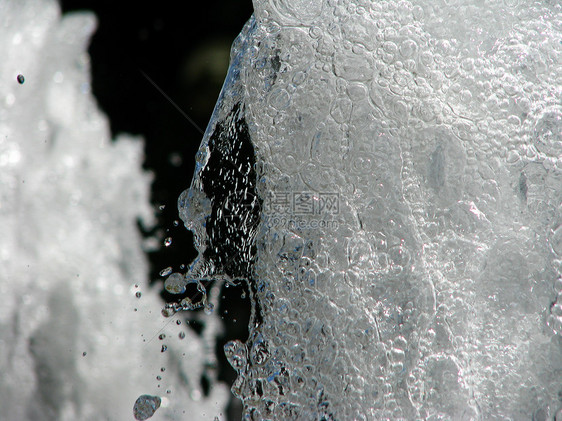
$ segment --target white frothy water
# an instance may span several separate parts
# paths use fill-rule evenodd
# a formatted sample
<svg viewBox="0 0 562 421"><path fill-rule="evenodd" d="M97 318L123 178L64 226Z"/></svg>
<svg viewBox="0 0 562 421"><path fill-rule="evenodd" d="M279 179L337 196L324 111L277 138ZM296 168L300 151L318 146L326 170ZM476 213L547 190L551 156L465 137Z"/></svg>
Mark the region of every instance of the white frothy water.
<svg viewBox="0 0 562 421"><path fill-rule="evenodd" d="M150 175L142 170L142 140L124 134L111 141L108 121L98 108L91 93L88 42L96 24L94 16L85 12L61 16L58 3L48 0L0 0L0 241L0 420L133 420L133 404L139 396L148 394L161 403L152 420L211 419L224 411L228 397L227 387L212 382L210 396L203 395L199 381L217 328L210 316L203 340L184 325L161 317L161 300L147 285L147 264L136 222L140 218L147 227L153 223L153 211L149 204ZM147 416L146 408L137 408L137 415Z"/></svg>

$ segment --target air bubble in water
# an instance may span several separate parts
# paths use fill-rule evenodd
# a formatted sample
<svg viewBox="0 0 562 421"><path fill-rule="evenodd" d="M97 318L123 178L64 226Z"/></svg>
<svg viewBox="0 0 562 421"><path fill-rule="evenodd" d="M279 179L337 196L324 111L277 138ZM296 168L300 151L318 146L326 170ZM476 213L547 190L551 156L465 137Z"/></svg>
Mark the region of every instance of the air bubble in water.
<svg viewBox="0 0 562 421"><path fill-rule="evenodd" d="M535 125L533 136L536 148L541 152L545 153L553 157L553 158L558 157L562 154L562 110L558 108L546 110Z"/></svg>
<svg viewBox="0 0 562 421"><path fill-rule="evenodd" d="M247 351L245 346L240 340L234 340L230 341L224 345L224 352L226 357L228 361L235 370L239 371L246 365L247 361Z"/></svg>
<svg viewBox="0 0 562 421"><path fill-rule="evenodd" d="M161 401L160 397L156 396L146 395L141 395L136 401L133 408L133 413L136 420L145 420L152 417L158 408L160 407Z"/></svg>

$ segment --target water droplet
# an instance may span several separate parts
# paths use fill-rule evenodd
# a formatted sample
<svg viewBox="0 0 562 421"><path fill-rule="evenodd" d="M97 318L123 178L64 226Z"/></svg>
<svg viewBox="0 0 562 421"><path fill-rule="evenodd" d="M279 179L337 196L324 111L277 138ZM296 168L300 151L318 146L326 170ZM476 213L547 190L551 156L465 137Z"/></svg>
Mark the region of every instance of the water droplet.
<svg viewBox="0 0 562 421"><path fill-rule="evenodd" d="M185 332L180 332L178 336L180 340L183 340L184 339L186 335L185 336Z"/></svg>
<svg viewBox="0 0 562 421"><path fill-rule="evenodd" d="M161 211L165 209L166 207L166 205L160 205L159 207L159 211L160 209Z"/></svg>
<svg viewBox="0 0 562 421"><path fill-rule="evenodd" d="M247 351L245 346L240 340L234 340L230 341L224 345L224 352L227 359L233 368L238 371L242 369L246 365L247 361Z"/></svg>
<svg viewBox="0 0 562 421"><path fill-rule="evenodd" d="M175 220L174 219L173 224L175 227L179 226L179 221L178 220Z"/></svg>
<svg viewBox="0 0 562 421"><path fill-rule="evenodd" d="M167 347L166 345L162 345L161 351L162 353L167 351Z"/></svg>
<svg viewBox="0 0 562 421"><path fill-rule="evenodd" d="M138 292L135 293L135 295L137 298L141 298L142 294L139 290Z"/></svg>
<svg viewBox="0 0 562 421"><path fill-rule="evenodd" d="M207 315L211 315L212 314L214 309L214 305L211 303L207 303L205 306L204 310Z"/></svg>
<svg viewBox="0 0 562 421"><path fill-rule="evenodd" d="M166 335L164 334L160 334L159 337L160 340L162 340L166 338Z"/></svg>
<svg viewBox="0 0 562 421"><path fill-rule="evenodd" d="M159 275L163 277L169 275L171 272L172 274L172 267L167 267L159 272Z"/></svg>
<svg viewBox="0 0 562 421"><path fill-rule="evenodd" d="M167 308L163 308L161 314L162 312L162 316L166 318L169 317L170 317L175 314L175 313L174 309L170 307L165 307Z"/></svg>
<svg viewBox="0 0 562 421"><path fill-rule="evenodd" d="M177 320L176 323L177 325L181 325L181 320Z"/></svg>
<svg viewBox="0 0 562 421"><path fill-rule="evenodd" d="M172 243L172 237L167 237L164 241L164 245L165 247L169 247Z"/></svg>
<svg viewBox="0 0 562 421"><path fill-rule="evenodd" d="M17 76L17 80L19 84L23 84L25 82L25 78L22 74L18 74Z"/></svg>
<svg viewBox="0 0 562 421"><path fill-rule="evenodd" d="M174 152L170 154L168 158L171 165L178 167L182 165L183 159L182 161L182 156L178 153L176 152Z"/></svg>
<svg viewBox="0 0 562 421"><path fill-rule="evenodd" d="M161 372L165 372L166 368L165 367L161 367L160 371L161 369Z"/></svg>
<svg viewBox="0 0 562 421"><path fill-rule="evenodd" d="M163 378L159 375L155 377L157 378L156 379L159 381L163 380L161 379Z"/></svg>
<svg viewBox="0 0 562 421"><path fill-rule="evenodd" d="M145 420L153 416L156 411L160 406L162 400L157 396L145 395L141 395L136 401L133 408L133 412L135 419L140 421Z"/></svg>
<svg viewBox="0 0 562 421"><path fill-rule="evenodd" d="M172 273L166 280L164 284L165 290L172 294L181 294L186 291L187 282L185 278L182 274L178 273Z"/></svg>
<svg viewBox="0 0 562 421"><path fill-rule="evenodd" d="M82 354L82 356L86 356L87 354L87 353L85 350Z"/></svg>

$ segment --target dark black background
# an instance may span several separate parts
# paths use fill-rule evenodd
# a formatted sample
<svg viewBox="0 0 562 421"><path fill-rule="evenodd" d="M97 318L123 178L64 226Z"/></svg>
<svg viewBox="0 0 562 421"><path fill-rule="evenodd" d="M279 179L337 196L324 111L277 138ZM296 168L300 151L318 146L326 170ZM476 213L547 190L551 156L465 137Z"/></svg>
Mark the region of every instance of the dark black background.
<svg viewBox="0 0 562 421"><path fill-rule="evenodd" d="M172 266L175 271L181 271L181 264L188 265L196 256L191 234L180 224L175 226L174 221L178 221L177 199L181 192L189 187L194 169L194 157L203 136L141 73L148 75L203 131L210 117L227 70L230 45L252 13L251 0L164 1L154 2L95 0L60 0L62 11L91 10L97 15L98 28L93 36L89 50L91 60L93 92L101 109L108 115L113 136L123 132L142 136L145 141L145 168L153 172L152 201L158 211L158 226L142 233L147 237L157 237L161 245L166 237L172 237L172 245L148 253L151 267L150 281L160 287L163 279L157 274L164 268ZM246 340L249 302L240 298L242 288L228 288L223 291L224 296L219 311L225 323L226 333L217 346L217 356L223 357L222 346L228 340L236 338ZM231 384L236 375L222 357L219 361L219 378ZM229 419L240 419L240 404L234 399L228 411ZM164 299L171 298L162 293Z"/></svg>

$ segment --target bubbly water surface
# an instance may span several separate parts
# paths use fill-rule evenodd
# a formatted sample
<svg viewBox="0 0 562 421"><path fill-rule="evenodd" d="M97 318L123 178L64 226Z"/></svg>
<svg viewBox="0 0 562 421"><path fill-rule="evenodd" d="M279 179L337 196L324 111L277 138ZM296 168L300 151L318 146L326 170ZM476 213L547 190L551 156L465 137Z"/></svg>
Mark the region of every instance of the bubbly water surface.
<svg viewBox="0 0 562 421"><path fill-rule="evenodd" d="M255 13L233 45L231 68L200 148L193 185L179 199L179 209L186 226L194 232L200 256L185 277L190 283L212 279L249 284L253 306L249 340L227 343L225 353L239 375L231 391L243 402L247 419L326 419L531 420L562 419L562 7L559 1L503 0L318 1L254 0ZM174 277L170 288L183 288Z"/></svg>

